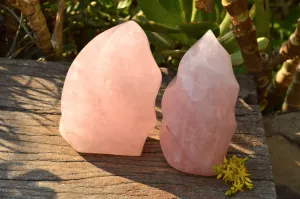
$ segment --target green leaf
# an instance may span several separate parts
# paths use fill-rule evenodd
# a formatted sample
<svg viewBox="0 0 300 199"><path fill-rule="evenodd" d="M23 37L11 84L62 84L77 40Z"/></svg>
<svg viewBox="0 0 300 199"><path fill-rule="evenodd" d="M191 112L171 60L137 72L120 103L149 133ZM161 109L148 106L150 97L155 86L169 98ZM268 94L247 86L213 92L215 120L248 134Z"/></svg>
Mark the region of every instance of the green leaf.
<svg viewBox="0 0 300 199"><path fill-rule="evenodd" d="M138 0L139 5L141 9L147 18L148 20L157 22L158 23L172 25L178 25L181 21L181 19L179 15L175 15L170 12L169 12L160 4L158 0Z"/></svg>
<svg viewBox="0 0 300 199"><path fill-rule="evenodd" d="M102 27L109 25L108 23L101 19L96 20L90 19L86 19L85 22L87 24L97 28Z"/></svg>
<svg viewBox="0 0 300 199"><path fill-rule="evenodd" d="M257 38L258 45L258 49L261 53L262 52L267 48L269 43L269 39L265 37L259 37L261 38Z"/></svg>
<svg viewBox="0 0 300 199"><path fill-rule="evenodd" d="M132 0L122 0L118 2L117 9L123 9L128 7L132 4Z"/></svg>
<svg viewBox="0 0 300 199"><path fill-rule="evenodd" d="M197 40L190 36L184 33L173 33L175 34L170 34L171 37L181 42L181 44L182 44L188 47L192 46Z"/></svg>
<svg viewBox="0 0 300 199"><path fill-rule="evenodd" d="M253 5L249 11L249 16L252 21L254 17L256 12L256 6L254 3Z"/></svg>
<svg viewBox="0 0 300 199"><path fill-rule="evenodd" d="M244 61L240 50L230 55L231 57L232 65L234 66L238 66L244 63Z"/></svg>
<svg viewBox="0 0 300 199"><path fill-rule="evenodd" d="M193 4L191 5L193 5L192 9L191 22L196 22L197 15L198 11L197 13L198 10L195 5L196 0L193 0Z"/></svg>
<svg viewBox="0 0 300 199"><path fill-rule="evenodd" d="M231 22L230 16L228 12L226 12L226 14L219 26L220 28L220 36L222 36L227 33L228 29L230 28Z"/></svg>
<svg viewBox="0 0 300 199"><path fill-rule="evenodd" d="M218 38L218 39L221 44L226 50L229 54L233 53L239 50L239 47L237 42L234 36L232 31L230 31L228 32L221 37Z"/></svg>
<svg viewBox="0 0 300 199"><path fill-rule="evenodd" d="M248 70L245 64L243 64L238 66L237 66L233 68L234 73L237 74L245 74L249 71Z"/></svg>
<svg viewBox="0 0 300 199"><path fill-rule="evenodd" d="M216 0L218 1L214 1L215 3L215 13L212 14L215 14L216 19L215 20L216 23L220 24L225 16L226 15L226 11L223 5L222 6L222 1Z"/></svg>
<svg viewBox="0 0 300 199"><path fill-rule="evenodd" d="M211 22L202 22L200 23L192 23L180 24L179 26L182 31L198 40L199 39L209 30L210 30L214 33L217 38L219 35L220 30L218 24Z"/></svg>
<svg viewBox="0 0 300 199"><path fill-rule="evenodd" d="M108 8L112 7L115 2L116 1L106 0L98 0L99 3L101 3L101 5L106 6L104 7ZM85 1L87 0L83 0Z"/></svg>
<svg viewBox="0 0 300 199"><path fill-rule="evenodd" d="M154 32L162 33L166 33L167 35L175 40L179 41L181 44L186 45L190 47L192 45L197 41L191 37L183 33L183 32L178 26L163 24L151 21L150 21L146 18L143 16L139 16L135 18L135 20L138 24L139 23L144 30L148 30Z"/></svg>
<svg viewBox="0 0 300 199"><path fill-rule="evenodd" d="M256 10L254 20L256 28L257 36L258 37L263 37L270 38L270 30L269 23L270 25L269 14L269 0L255 0L255 4ZM266 50L268 51L271 50L270 48Z"/></svg>
<svg viewBox="0 0 300 199"><path fill-rule="evenodd" d="M174 15L180 16L182 24L183 23L190 22L191 18L192 11L193 5L193 0L158 0L161 5L168 11Z"/></svg>
<svg viewBox="0 0 300 199"><path fill-rule="evenodd" d="M142 21L135 20L144 30L148 30L153 32L166 33L181 33L181 31L178 27L174 26L170 26L165 24L162 24L151 21L141 22Z"/></svg>
<svg viewBox="0 0 300 199"><path fill-rule="evenodd" d="M145 31L146 34L151 44L152 44L158 48L161 49L166 49L170 48L170 47L174 41L171 37L165 34L160 33L156 33L148 31Z"/></svg>

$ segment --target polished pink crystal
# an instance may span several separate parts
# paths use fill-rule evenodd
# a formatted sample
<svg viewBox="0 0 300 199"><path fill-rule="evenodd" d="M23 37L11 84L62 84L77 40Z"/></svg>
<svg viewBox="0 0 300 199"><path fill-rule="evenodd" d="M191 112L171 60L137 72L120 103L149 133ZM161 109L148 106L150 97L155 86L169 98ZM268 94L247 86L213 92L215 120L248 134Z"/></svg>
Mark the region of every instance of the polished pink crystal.
<svg viewBox="0 0 300 199"><path fill-rule="evenodd" d="M139 25L132 21L130 21L109 29L97 36L83 48L72 64L66 77L62 94L61 107L60 133L64 138L76 151L84 153L94 153L120 155L137 156L141 155L144 143L148 134L155 126L156 122L155 105L155 101L161 82L161 73L151 53L149 43L146 35Z"/></svg>
<svg viewBox="0 0 300 199"><path fill-rule="evenodd" d="M233 72L230 56L218 41L212 32L208 31L197 43L193 45L183 57L180 63L177 75L168 86L163 96L162 103L163 122L160 133L160 141L164 156L169 164L176 169L187 173L205 176L209 176L214 175L212 167L213 165L222 163L230 143L232 136L236 129L235 112L235 105L238 97L239 87Z"/></svg>

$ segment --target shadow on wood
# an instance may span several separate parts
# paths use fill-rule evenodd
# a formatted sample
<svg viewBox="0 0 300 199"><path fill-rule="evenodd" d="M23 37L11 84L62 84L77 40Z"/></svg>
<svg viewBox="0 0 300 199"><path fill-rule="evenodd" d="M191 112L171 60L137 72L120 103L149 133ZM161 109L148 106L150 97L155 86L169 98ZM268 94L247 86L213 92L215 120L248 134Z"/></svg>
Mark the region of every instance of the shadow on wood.
<svg viewBox="0 0 300 199"><path fill-rule="evenodd" d="M139 192L142 192L143 186L146 193L149 189L147 186L155 188L150 190L154 191L157 189L161 190L181 198L192 198L211 195L212 196L221 190L225 192L228 187L220 181L216 181L214 177L202 177L186 174L176 170L170 167L164 158L160 147L159 140L152 138L148 138L143 150L143 154L139 157L105 155L91 154L80 154L84 159L98 168L112 174L114 176L116 176L114 184L133 184L131 192L134 192L134 187L139 186Z"/></svg>
<svg viewBox="0 0 300 199"><path fill-rule="evenodd" d="M50 199L54 199L58 197L56 191L43 185L42 181L44 179L56 181L60 181L60 178L52 173L46 170L40 169L28 169L20 171L21 170L14 170L14 166L17 164L19 166L26 166L19 162L8 162L0 164L1 179L0 182L0 198L20 198L29 197L33 198L42 197ZM19 173L18 177L12 179L8 176L12 173ZM16 184L13 182L19 182Z"/></svg>

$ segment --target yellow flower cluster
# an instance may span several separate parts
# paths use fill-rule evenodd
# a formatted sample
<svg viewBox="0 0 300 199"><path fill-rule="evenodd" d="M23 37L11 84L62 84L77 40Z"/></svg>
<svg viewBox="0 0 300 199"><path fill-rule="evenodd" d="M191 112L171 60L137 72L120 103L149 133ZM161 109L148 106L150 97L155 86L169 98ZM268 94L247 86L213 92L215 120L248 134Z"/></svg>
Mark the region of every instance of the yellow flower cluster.
<svg viewBox="0 0 300 199"><path fill-rule="evenodd" d="M249 189L251 190L254 186L252 182L249 177L250 175L247 171L246 167L245 166L245 162L249 159L247 158L239 158L234 155L233 157L229 158L229 160L228 161L225 157L224 160L224 164L217 165L213 166L214 172L218 173L217 178L218 179L222 178L225 182L227 185L227 182L233 183L232 184L231 188L225 193L227 196L235 195L234 194L239 191L243 192L243 187L245 186Z"/></svg>

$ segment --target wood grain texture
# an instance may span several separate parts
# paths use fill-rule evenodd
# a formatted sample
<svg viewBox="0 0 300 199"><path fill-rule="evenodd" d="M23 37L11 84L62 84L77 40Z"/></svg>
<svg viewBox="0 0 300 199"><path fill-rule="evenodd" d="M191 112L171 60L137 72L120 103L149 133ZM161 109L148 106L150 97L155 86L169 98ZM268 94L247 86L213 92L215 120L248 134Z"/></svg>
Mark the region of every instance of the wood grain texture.
<svg viewBox="0 0 300 199"><path fill-rule="evenodd" d="M158 118L157 126L149 136L147 140L141 157L128 157L105 155L79 154L70 147L59 134L58 127L60 116L60 96L65 76L68 70L68 64L50 63L40 63L33 61L0 59L0 198L66 198L129 199L133 198L142 199L150 198L161 199L172 199L176 198L193 199L217 199L226 198L224 193L229 187L213 177L203 177L185 174L170 167L165 160L160 147L158 134L160 125L161 111L159 103L164 89L171 79L164 74L161 92L157 98L157 105L156 109ZM250 156L247 166L252 176L255 187L252 191L246 191L232 198L251 199L271 199L276 198L275 188L262 119L257 101L254 83L249 76L237 76L241 89L236 109L237 129L228 152L228 156L235 154L242 156Z"/></svg>

